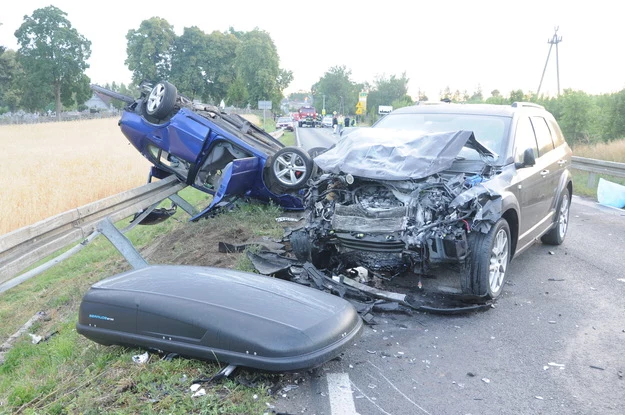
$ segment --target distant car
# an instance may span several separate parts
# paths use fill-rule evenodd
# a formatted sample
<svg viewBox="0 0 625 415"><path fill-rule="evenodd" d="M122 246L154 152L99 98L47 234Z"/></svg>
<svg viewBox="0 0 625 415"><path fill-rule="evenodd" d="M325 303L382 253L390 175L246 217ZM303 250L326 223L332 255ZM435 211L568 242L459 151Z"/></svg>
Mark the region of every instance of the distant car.
<svg viewBox="0 0 625 415"><path fill-rule="evenodd" d="M241 196L248 196L265 201L272 201L286 209L301 210L303 205L299 192L306 184L312 173L313 163L307 152L297 147L287 147L263 130L238 115L224 113L216 106L194 103L178 93L176 87L166 80L153 85L143 83L140 97L135 99L92 84L92 89L127 103L119 123L122 132L136 149L154 165L149 177L163 178L173 174L181 181L197 189L213 195L212 201L206 209L191 219L198 219L214 208L226 204L234 198Z"/></svg>
<svg viewBox="0 0 625 415"><path fill-rule="evenodd" d="M276 125L276 129L284 129L288 131L294 131L294 127L295 123L293 119L290 117L279 117L277 120Z"/></svg>
<svg viewBox="0 0 625 415"><path fill-rule="evenodd" d="M404 274L403 284L418 286L422 277L432 275L432 266L445 264L459 271L459 288L462 293L479 298L496 298L503 292L509 261L540 239L546 244L557 245L562 244L567 232L572 191L571 152L554 117L541 106L530 103L515 103L511 105L462 104L418 105L395 110L369 128L355 128L348 135L344 134L335 146L314 158L314 162L325 173L310 184L305 202L310 212L305 228L291 235L297 258L331 271L333 275L349 275L358 266L366 269L372 285Z"/></svg>
<svg viewBox="0 0 625 415"><path fill-rule="evenodd" d="M331 115L327 115L322 118L322 127L328 128L332 128L332 122L333 118Z"/></svg>

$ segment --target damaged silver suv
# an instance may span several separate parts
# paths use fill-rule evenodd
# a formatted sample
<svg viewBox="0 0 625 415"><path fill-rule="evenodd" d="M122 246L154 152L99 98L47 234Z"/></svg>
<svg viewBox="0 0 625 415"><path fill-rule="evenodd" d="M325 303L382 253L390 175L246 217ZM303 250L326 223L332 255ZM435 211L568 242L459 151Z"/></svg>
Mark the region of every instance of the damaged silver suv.
<svg viewBox="0 0 625 415"><path fill-rule="evenodd" d="M571 151L554 117L541 106L529 103L515 103L510 106L478 104L418 105L395 110L370 128L357 129L342 137L336 145L313 160L324 173L311 182L305 201L309 215L305 227L291 234L293 251L301 261L308 261L335 274L354 275L354 269L366 269L369 283L382 282L403 274L415 287L421 285L421 277L431 275L432 269L442 264L451 264L450 269L458 271L460 291L472 297L493 299L500 295L505 282L509 261L540 238L544 244L562 244L567 231L572 185L570 170Z"/></svg>

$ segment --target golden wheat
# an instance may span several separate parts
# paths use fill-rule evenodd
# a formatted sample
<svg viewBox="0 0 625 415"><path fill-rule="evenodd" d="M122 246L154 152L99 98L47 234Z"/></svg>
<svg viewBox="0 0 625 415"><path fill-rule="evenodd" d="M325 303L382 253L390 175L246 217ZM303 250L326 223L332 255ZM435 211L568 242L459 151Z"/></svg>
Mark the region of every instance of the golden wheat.
<svg viewBox="0 0 625 415"><path fill-rule="evenodd" d="M590 145L575 145L574 150L574 155L588 158L618 162L625 162L625 139L620 139L620 140Z"/></svg>
<svg viewBox="0 0 625 415"><path fill-rule="evenodd" d="M138 186L145 182L150 164L125 138L117 125L117 117L71 122L0 126L0 146L3 150L0 163L1 172L0 181L1 196L0 203L0 235L54 215Z"/></svg>

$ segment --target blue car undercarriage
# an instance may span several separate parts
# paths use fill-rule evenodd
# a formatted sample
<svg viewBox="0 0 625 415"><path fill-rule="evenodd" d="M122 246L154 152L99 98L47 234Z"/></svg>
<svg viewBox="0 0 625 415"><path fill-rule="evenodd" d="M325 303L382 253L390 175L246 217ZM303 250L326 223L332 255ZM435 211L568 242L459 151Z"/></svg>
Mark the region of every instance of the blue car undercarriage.
<svg viewBox="0 0 625 415"><path fill-rule="evenodd" d="M304 209L301 193L312 173L312 158L303 150L296 147L287 147L269 134L237 114L228 114L211 105L196 103L177 93L176 87L165 81L155 85L143 84L141 96L136 99L93 85L95 91L124 101L128 104L124 109L119 125L123 133L134 147L154 165L149 177L163 178L173 174L186 184L214 196L210 205L191 220L199 219L213 210L239 197L246 196L267 202L271 201L288 210L300 210Z"/></svg>

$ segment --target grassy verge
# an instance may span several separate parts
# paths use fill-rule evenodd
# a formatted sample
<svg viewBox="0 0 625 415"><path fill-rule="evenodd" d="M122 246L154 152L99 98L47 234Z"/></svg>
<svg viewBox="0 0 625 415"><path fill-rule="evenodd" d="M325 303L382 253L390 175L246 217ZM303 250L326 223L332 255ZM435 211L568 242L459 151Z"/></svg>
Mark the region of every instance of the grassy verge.
<svg viewBox="0 0 625 415"><path fill-rule="evenodd" d="M49 414L76 413L92 414L107 413L178 413L241 414L264 413L271 398L265 386L245 387L230 380L204 386L208 394L193 399L189 388L193 379L212 375L220 368L217 364L185 359L163 360L153 353L149 362L143 365L134 364L131 357L143 351L115 346L109 347L98 345L77 334L75 327L78 307L82 297L92 283L129 268L124 259L104 237L100 236L79 253L42 274L0 295L0 339L5 339L39 311L45 311L47 316L28 331L43 336L50 335L49 340L38 344L31 344L29 336L22 336L5 356L5 363L0 366L0 413L26 413ZM276 207L252 204L235 211L196 223L189 223L187 214L180 211L171 219L158 225L137 227L125 234L140 251L157 238L179 232L199 236L211 229L220 229L225 235L242 227L252 229L255 236L281 236L282 230L276 225L275 218L279 211ZM207 203L205 194L186 188L182 194L184 198L203 206ZM203 249L202 242L188 241L186 249ZM252 269L245 259L235 263L237 268ZM117 226L127 226L127 219Z"/></svg>
<svg viewBox="0 0 625 415"><path fill-rule="evenodd" d="M597 189L598 181L600 177L606 180L623 185L625 185L625 179L615 176L595 174L594 180L589 180L590 174L589 172L572 169L573 183L574 194L585 197L597 199Z"/></svg>
<svg viewBox="0 0 625 415"><path fill-rule="evenodd" d="M131 357L143 351L117 346L107 347L96 344L79 335L75 329L78 307L83 295L94 282L131 268L105 237L99 236L80 252L36 277L0 295L0 344L37 313L43 310L47 315L31 327L29 332L50 338L38 344L30 343L30 336L22 335L4 356L4 364L0 364L0 413L56 414L75 413L89 414L112 413L126 414L147 413L257 414L267 411L267 403L272 400L267 386L262 384L254 387L243 386L231 380L204 385L207 395L193 398L189 388L193 379L209 376L220 370L218 364L194 360L176 359L167 361L152 353L149 363L141 365L134 364ZM179 252L196 251L203 256L207 241L200 236L210 234L211 243L215 243L215 230L225 237L247 232L253 237L281 237L283 230L274 222L281 209L270 205L247 204L238 209L198 223L189 223L187 215L180 209L173 218L158 225L136 227L126 234L137 249L145 250L156 241L178 234L179 240L162 248L168 251L159 256L166 263L176 264ZM193 205L204 207L208 202L208 195L188 187L179 194ZM250 272L253 268L246 255L238 255L231 267ZM282 140L287 145L294 145L294 133L286 133ZM128 224L128 219L115 224L121 229Z"/></svg>

